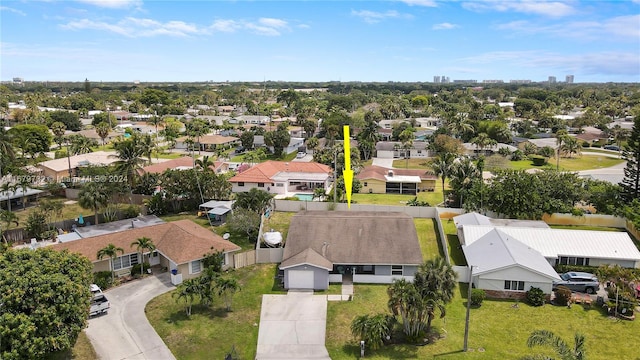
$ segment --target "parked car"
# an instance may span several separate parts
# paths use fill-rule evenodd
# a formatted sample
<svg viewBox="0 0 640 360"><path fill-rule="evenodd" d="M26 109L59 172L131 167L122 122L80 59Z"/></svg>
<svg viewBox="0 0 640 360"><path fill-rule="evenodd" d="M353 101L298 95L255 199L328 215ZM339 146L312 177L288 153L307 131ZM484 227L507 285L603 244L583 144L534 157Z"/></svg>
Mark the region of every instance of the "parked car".
<svg viewBox="0 0 640 360"><path fill-rule="evenodd" d="M102 291L99 286L95 284L91 284L90 287L91 292L92 294L92 298L96 298L98 296L103 295Z"/></svg>
<svg viewBox="0 0 640 360"><path fill-rule="evenodd" d="M110 307L110 304L107 298L102 294L100 294L92 298L90 308L89 316L92 316L106 313Z"/></svg>
<svg viewBox="0 0 640 360"><path fill-rule="evenodd" d="M609 150L620 151L620 150L619 146L615 145L605 145L603 148L607 150Z"/></svg>
<svg viewBox="0 0 640 360"><path fill-rule="evenodd" d="M594 274L583 272L568 272L560 275L561 280L553 282L553 289L555 289L559 286L563 286L568 288L572 291L581 292L585 292L591 294L595 293L599 288L600 284L597 278Z"/></svg>
<svg viewBox="0 0 640 360"><path fill-rule="evenodd" d="M296 157L299 159L304 158L306 155L306 153L302 152L298 152Z"/></svg>

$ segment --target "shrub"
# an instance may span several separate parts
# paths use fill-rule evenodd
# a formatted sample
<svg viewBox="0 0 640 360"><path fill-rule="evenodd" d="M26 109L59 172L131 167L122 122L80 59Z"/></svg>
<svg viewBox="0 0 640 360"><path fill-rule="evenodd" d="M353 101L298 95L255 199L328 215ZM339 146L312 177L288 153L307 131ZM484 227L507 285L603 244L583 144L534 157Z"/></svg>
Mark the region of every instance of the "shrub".
<svg viewBox="0 0 640 360"><path fill-rule="evenodd" d="M476 306L480 306L485 298L486 297L485 292L483 289L475 289L475 288L471 290L471 305Z"/></svg>
<svg viewBox="0 0 640 360"><path fill-rule="evenodd" d="M546 164L547 160L546 158L538 155L530 155L529 158L533 163L534 166L542 166Z"/></svg>
<svg viewBox="0 0 640 360"><path fill-rule="evenodd" d="M131 276L135 277L139 277L141 274L141 264L135 264L131 269ZM147 262L143 263L144 267L143 271L145 274L150 267L150 264Z"/></svg>
<svg viewBox="0 0 640 360"><path fill-rule="evenodd" d="M66 158L67 156L67 151L65 150L58 150L56 151L55 152L55 159Z"/></svg>
<svg viewBox="0 0 640 360"><path fill-rule="evenodd" d="M558 305L562 305L563 306L568 304L571 298L572 293L571 290L566 287L562 286L558 286L555 291L555 301Z"/></svg>
<svg viewBox="0 0 640 360"><path fill-rule="evenodd" d="M140 212L140 207L132 204L127 206L122 209L122 214L125 219L130 218L134 218L138 216Z"/></svg>
<svg viewBox="0 0 640 360"><path fill-rule="evenodd" d="M591 144L585 141L586 142L582 142L581 146L584 148L588 148L592 145Z"/></svg>
<svg viewBox="0 0 640 360"><path fill-rule="evenodd" d="M110 288L113 284L112 279L112 275L110 271L101 271L99 272L95 272L94 275L93 283L97 285L103 290Z"/></svg>
<svg viewBox="0 0 640 360"><path fill-rule="evenodd" d="M539 288L535 287L531 287L529 291L526 292L526 299L529 304L533 306L540 306L544 305L545 301L545 295L543 291Z"/></svg>
<svg viewBox="0 0 640 360"><path fill-rule="evenodd" d="M524 154L521 150L517 150L512 153L511 154L511 161L519 161L523 159L524 158Z"/></svg>

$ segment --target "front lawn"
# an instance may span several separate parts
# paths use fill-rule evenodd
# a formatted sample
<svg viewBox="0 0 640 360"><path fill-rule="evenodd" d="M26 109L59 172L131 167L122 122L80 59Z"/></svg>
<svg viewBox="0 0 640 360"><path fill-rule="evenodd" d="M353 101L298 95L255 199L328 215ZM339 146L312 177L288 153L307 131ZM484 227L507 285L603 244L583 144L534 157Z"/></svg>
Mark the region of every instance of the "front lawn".
<svg viewBox="0 0 640 360"><path fill-rule="evenodd" d="M234 295L231 312L225 312L223 299L217 298L211 308L194 304L191 317L186 316L184 302L177 303L172 296L173 291L159 296L147 304L145 311L151 324L177 359L223 359L233 346L242 360L255 358L257 343L262 294L281 293L275 285L276 264L261 264L236 270L231 273L240 282L241 290Z"/></svg>
<svg viewBox="0 0 640 360"><path fill-rule="evenodd" d="M370 359L429 359L433 358L456 359L517 359L523 356L541 353L551 356L556 356L545 347L527 348L526 341L531 332L540 329L551 330L572 345L574 332L579 331L585 334L588 359L637 359L637 347L629 345L636 342L640 325L639 321L624 321L609 318L595 306L589 309L575 304L571 309L564 307L548 305L537 307L511 301L501 301L485 300L480 308L471 309L469 333L469 352L462 353L466 310L466 285L462 284L456 291L454 300L447 307L447 316L443 319L434 319L432 328L445 337L425 346L405 345L390 345L376 351L367 351L366 357ZM349 327L353 318L359 315L388 311L386 307L387 298L385 285L356 285L353 302L329 302L328 307L326 346L332 359L353 359L359 357L359 347L356 340L351 335Z"/></svg>
<svg viewBox="0 0 640 360"><path fill-rule="evenodd" d="M623 162L624 160L604 156L594 155L584 155L578 156L574 155L574 157L570 158L561 157L559 165L561 171L576 171L605 168L614 166ZM520 170L525 170L534 168L539 169L556 169L556 160L552 157L544 166L534 166L531 160L508 161L509 169Z"/></svg>

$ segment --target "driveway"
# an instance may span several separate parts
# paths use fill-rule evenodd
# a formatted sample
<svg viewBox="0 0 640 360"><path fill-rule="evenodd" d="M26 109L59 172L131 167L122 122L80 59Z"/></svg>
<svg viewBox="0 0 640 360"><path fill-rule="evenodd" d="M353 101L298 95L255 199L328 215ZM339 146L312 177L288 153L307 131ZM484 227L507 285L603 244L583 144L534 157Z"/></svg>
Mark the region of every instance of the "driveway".
<svg viewBox="0 0 640 360"><path fill-rule="evenodd" d="M302 359L331 360L325 346L326 326L327 296L315 295L311 292L291 292L287 295L263 295L257 349L256 360L277 359Z"/></svg>
<svg viewBox="0 0 640 360"><path fill-rule="evenodd" d="M110 303L110 308L107 314L88 319L89 324L85 331L99 358L103 360L116 359L131 359L176 360L173 355L149 323L145 314L145 306L152 299L175 288L170 282L170 274L166 272L155 276L150 276L141 280L137 280L104 292Z"/></svg>

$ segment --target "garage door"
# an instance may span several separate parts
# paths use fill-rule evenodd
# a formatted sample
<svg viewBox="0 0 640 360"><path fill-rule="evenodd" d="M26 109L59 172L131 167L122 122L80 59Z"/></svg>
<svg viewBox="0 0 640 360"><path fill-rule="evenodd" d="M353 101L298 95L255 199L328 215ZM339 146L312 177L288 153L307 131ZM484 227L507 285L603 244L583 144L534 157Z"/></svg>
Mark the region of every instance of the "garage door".
<svg viewBox="0 0 640 360"><path fill-rule="evenodd" d="M289 289L314 289L314 272L307 270L290 270L288 273Z"/></svg>

